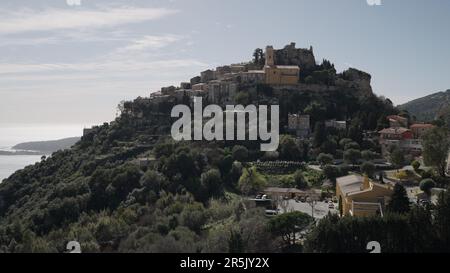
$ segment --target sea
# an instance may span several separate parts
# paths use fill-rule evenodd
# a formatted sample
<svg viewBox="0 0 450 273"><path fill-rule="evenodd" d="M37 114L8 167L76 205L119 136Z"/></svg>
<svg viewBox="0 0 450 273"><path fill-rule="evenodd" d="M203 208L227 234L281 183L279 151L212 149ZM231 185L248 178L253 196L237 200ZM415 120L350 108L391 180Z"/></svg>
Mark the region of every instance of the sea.
<svg viewBox="0 0 450 273"><path fill-rule="evenodd" d="M35 141L40 141L55 140L69 137L73 137L82 135L83 128L87 128L92 125L74 124L0 124L0 150L7 151L13 151L12 147L19 143ZM35 164L41 160L42 155L0 155L0 183L5 179L15 172L29 165Z"/></svg>

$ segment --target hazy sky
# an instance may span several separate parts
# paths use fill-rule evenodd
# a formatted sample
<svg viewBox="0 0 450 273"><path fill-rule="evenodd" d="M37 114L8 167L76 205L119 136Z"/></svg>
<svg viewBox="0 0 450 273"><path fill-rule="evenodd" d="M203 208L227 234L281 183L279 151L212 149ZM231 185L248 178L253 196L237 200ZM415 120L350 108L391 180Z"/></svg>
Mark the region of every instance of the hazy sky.
<svg viewBox="0 0 450 273"><path fill-rule="evenodd" d="M5 0L0 1L0 126L22 123L58 123L93 124L114 119L116 105L122 100L145 96L163 86L189 79L208 67L249 60L254 49L269 44L279 48L292 41L301 47L313 46L317 59L327 58L334 62L339 72L351 66L369 72L373 77L372 85L376 94L385 95L398 104L433 92L450 89L450 0L383 0L380 5L370 5L380 0L158 0Z"/></svg>

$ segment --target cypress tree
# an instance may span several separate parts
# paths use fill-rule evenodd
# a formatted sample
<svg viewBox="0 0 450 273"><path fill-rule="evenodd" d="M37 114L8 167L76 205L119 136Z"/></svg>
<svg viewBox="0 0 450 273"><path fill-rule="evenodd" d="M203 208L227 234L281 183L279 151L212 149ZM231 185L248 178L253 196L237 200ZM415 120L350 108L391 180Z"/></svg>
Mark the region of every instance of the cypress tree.
<svg viewBox="0 0 450 273"><path fill-rule="evenodd" d="M405 189L401 184L397 183L394 187L394 191L390 202L388 206L388 211L402 214L406 213L410 211L410 204L409 199L407 195L407 193Z"/></svg>

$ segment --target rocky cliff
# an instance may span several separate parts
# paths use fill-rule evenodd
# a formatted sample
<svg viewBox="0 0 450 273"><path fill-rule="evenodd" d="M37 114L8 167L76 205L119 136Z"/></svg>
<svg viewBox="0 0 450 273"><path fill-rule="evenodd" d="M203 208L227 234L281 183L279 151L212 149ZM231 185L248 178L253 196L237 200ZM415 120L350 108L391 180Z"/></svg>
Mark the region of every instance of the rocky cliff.
<svg viewBox="0 0 450 273"><path fill-rule="evenodd" d="M313 52L312 48L310 49L296 48L294 43L290 43L292 44L286 46L282 49L278 50L275 50L275 63L279 65L299 65L302 69L310 71L314 70L316 66L316 61Z"/></svg>

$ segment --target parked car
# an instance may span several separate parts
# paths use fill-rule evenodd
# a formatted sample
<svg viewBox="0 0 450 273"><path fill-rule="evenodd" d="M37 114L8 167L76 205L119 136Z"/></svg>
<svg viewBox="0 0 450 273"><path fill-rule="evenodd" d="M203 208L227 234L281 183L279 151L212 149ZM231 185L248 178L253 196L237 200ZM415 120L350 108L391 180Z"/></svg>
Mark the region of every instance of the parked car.
<svg viewBox="0 0 450 273"><path fill-rule="evenodd" d="M266 216L270 217L278 215L278 210L266 210L265 212Z"/></svg>

